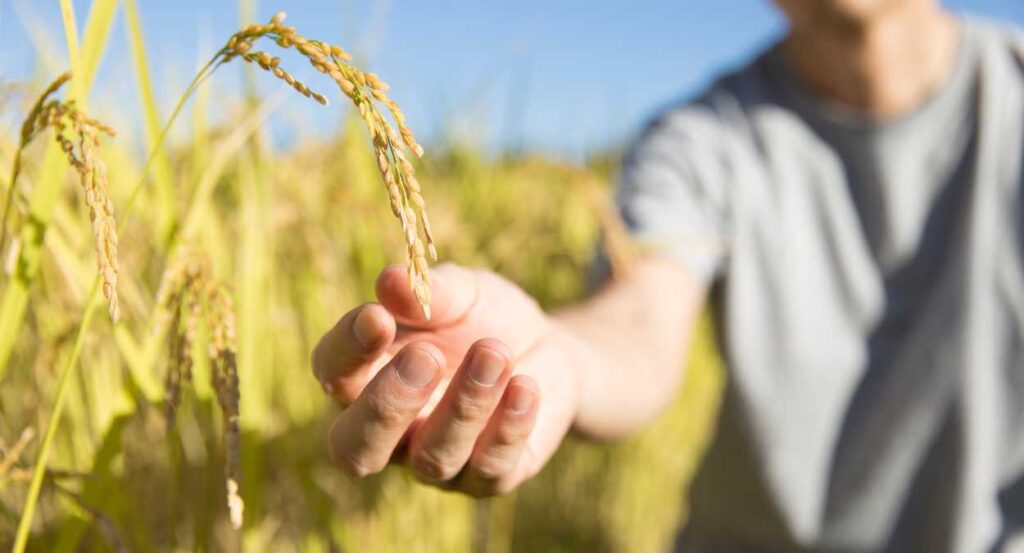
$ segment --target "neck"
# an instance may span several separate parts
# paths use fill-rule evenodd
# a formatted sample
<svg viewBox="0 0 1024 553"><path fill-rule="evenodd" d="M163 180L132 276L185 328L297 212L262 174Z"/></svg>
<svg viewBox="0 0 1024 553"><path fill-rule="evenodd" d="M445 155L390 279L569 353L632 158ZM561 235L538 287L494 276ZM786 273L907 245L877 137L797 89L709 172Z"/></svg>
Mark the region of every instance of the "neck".
<svg viewBox="0 0 1024 553"><path fill-rule="evenodd" d="M907 2L869 22L849 23L795 22L784 44L785 54L801 79L819 95L877 118L887 118L911 111L924 102L931 93L941 85L952 70L955 61L959 32L953 18L932 2Z"/></svg>

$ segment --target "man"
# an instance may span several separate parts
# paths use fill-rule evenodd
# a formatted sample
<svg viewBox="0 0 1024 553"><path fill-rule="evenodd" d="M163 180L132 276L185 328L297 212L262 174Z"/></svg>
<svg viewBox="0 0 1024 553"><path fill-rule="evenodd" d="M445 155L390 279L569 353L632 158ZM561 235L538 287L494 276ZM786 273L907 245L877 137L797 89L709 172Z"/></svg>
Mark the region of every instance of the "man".
<svg viewBox="0 0 1024 553"><path fill-rule="evenodd" d="M792 25L785 39L739 71L722 77L700 98L663 114L642 137L624 163L620 207L635 236L653 251L632 273L574 308L546 315L517 287L492 273L453 266L436 268L432 320L423 321L400 268L385 269L378 282L379 302L351 310L324 338L314 354L314 369L327 391L347 406L330 431L330 452L339 465L359 477L404 462L425 482L475 495L506 492L539 471L570 429L599 438L621 437L640 428L668 403L679 383L689 335L706 297L715 308L729 379L715 439L692 487L692 513L680 550L719 553L766 551L1009 552L1024 521L1024 171L1024 38L997 25L949 15L933 0L777 0Z"/></svg>

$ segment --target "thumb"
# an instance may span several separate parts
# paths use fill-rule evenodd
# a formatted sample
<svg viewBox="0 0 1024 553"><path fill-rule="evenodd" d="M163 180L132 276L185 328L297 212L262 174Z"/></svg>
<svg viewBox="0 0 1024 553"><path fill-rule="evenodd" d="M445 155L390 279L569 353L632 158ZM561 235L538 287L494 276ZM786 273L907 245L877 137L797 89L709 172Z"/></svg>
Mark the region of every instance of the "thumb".
<svg viewBox="0 0 1024 553"><path fill-rule="evenodd" d="M402 324L419 328L437 328L449 325L462 319L476 303L479 292L479 276L477 271L450 263L445 263L430 269L432 298L430 302L431 319L427 320L410 287L410 282L405 265L391 265L382 271L376 282L376 291L379 302Z"/></svg>

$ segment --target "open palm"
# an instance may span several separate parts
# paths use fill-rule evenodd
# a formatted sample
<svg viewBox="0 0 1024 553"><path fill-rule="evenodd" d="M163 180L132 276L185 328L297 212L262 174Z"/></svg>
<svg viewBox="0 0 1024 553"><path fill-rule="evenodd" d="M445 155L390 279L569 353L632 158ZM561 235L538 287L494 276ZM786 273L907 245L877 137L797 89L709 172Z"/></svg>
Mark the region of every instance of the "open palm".
<svg viewBox="0 0 1024 553"><path fill-rule="evenodd" d="M323 338L313 354L313 371L329 393L346 407L332 427L328 442L333 460L346 471L359 477L378 472L391 462L407 463L422 481L476 495L506 492L537 472L557 448L573 420L577 398L577 375L568 359L572 341L561 334L531 298L518 287L493 273L445 264L433 270L432 319L425 320L409 288L405 269L394 265L382 272L377 283L378 303L368 303L351 310Z"/></svg>

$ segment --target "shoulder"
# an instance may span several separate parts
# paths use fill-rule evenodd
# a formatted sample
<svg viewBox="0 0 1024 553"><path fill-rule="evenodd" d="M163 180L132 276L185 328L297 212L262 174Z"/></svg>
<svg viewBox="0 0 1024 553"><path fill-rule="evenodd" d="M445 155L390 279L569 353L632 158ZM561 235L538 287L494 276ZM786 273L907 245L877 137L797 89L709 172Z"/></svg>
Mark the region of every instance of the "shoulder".
<svg viewBox="0 0 1024 553"><path fill-rule="evenodd" d="M727 70L694 94L676 100L662 107L645 124L642 131L633 142L634 149L653 147L657 148L686 146L703 150L719 148L749 125L752 114L762 106L773 102L766 66L771 47L757 54L743 65Z"/></svg>
<svg viewBox="0 0 1024 553"><path fill-rule="evenodd" d="M962 15L965 32L970 34L980 47L980 52L983 62L990 63L1012 63L1017 74L1024 75L1024 28L1013 23L971 15Z"/></svg>

